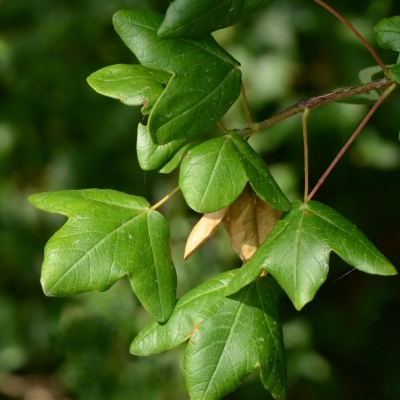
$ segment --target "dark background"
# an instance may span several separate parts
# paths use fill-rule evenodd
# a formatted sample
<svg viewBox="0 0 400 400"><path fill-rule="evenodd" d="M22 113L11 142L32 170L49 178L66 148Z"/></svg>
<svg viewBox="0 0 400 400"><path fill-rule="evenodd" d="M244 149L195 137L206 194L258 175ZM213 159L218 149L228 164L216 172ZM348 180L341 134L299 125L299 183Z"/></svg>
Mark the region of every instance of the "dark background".
<svg viewBox="0 0 400 400"><path fill-rule="evenodd" d="M93 188L110 188L145 197L154 203L176 186L177 172L167 176L139 170L135 153L136 127L141 118L140 110L96 94L84 81L92 72L111 64L136 62L112 28L112 14L121 8L142 8L165 12L168 2L152 0L0 0L0 399L49 400L53 399L112 400L183 400L188 398L181 371L183 347L157 356L140 358L129 355L129 344L148 318L124 279L106 293L89 293L69 298L46 298L40 288L40 269L45 243L65 220L37 210L26 201L30 194L51 190ZM281 298L281 312L288 357L289 399L304 400L357 399L400 400L400 278L372 276L356 271L344 275L352 269L332 254L329 277L314 300L298 313L283 294ZM359 83L358 70L374 65L374 60L362 45L330 14L310 0L277 0L262 12L229 29L216 33L217 40L242 63L245 83L254 120L261 121L301 99ZM400 101L395 99L383 105L314 198L327 204L354 222L396 266L400 266L400 220L399 205L400 150L398 139L400 124ZM219 272L239 266L238 258L228 250L226 233L221 230L188 262L182 262L185 239L199 216L187 209L179 193L162 211L170 221L174 257L178 273L179 295ZM313 112L309 119L311 185L314 185L368 110L366 106L331 104ZM292 199L301 196L303 188L303 158L300 117L296 115L252 139L253 146L261 152L276 178ZM372 28L379 20L400 13L400 6L397 0L331 0L330 4L349 19L374 46L387 64L396 62L396 55L377 48ZM259 381L257 372L250 376L237 391L225 398L253 400L269 398ZM230 128L246 125L241 107L237 102L223 122Z"/></svg>

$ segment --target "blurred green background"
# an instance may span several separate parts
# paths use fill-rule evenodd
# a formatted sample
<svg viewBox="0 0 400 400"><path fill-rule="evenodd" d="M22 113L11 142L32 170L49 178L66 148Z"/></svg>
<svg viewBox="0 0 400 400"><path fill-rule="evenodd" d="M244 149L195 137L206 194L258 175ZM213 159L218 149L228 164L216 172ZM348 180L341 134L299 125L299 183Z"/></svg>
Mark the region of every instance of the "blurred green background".
<svg viewBox="0 0 400 400"><path fill-rule="evenodd" d="M30 194L51 190L93 188L109 188L145 197L152 202L159 200L176 185L178 173L167 176L139 170L135 153L136 128L141 119L140 110L96 94L84 81L92 72L111 64L137 62L114 31L111 22L112 14L121 8L139 8L165 12L169 1L153 0L0 0L0 399L49 400L127 400L188 400L181 369L183 347L160 355L144 358L130 356L129 343L149 318L135 298L126 280L119 282L106 293L89 293L69 298L46 298L40 288L40 270L45 242L65 222L63 218L38 211L26 201ZM296 312L285 295L281 295L281 312L288 358L289 399L303 400L358 399L400 400L400 278L372 276L356 271L344 276L351 269L332 254L329 277L314 300L300 312ZM260 121L303 98L325 93L337 88L358 84L358 70L374 65L374 60L358 41L333 17L311 0L276 0L262 12L233 27L216 33L217 40L242 63L245 85L254 120ZM357 224L395 266L400 267L400 220L399 205L400 149L398 138L400 123L400 101L396 99L383 105L314 198L324 202ZM219 272L239 266L239 259L228 248L227 234L222 230L187 262L182 262L185 239L199 216L187 209L179 193L161 211L170 219L173 252L178 274L180 295ZM312 112L309 120L311 183L315 183L366 113L367 106L332 104ZM262 153L276 178L291 198L299 197L303 189L303 162L300 117L296 116L251 139L255 148ZM331 0L330 4L349 19L375 47L373 27L379 20L400 13L398 0ZM258 372L251 375L236 392L225 398L253 400L270 398L258 381ZM245 126L243 111L237 102L223 121L230 128ZM396 54L376 49L387 64L395 62Z"/></svg>

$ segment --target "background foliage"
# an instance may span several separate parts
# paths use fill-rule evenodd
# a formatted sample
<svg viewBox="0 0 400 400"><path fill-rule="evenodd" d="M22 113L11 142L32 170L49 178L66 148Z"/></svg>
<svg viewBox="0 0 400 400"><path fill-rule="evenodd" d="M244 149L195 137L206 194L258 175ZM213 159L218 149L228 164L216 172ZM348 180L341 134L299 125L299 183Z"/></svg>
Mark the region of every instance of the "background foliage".
<svg viewBox="0 0 400 400"><path fill-rule="evenodd" d="M0 4L0 269L0 399L128 399L135 393L135 399L188 399L180 368L183 348L155 356L142 358L129 356L129 343L149 318L132 294L127 280L119 281L106 293L89 293L63 299L45 298L39 283L44 244L65 219L40 212L26 201L29 194L51 190L95 188L113 189L145 197L154 203L177 184L177 174L166 176L140 170L135 154L136 128L141 119L140 110L96 94L84 81L92 72L111 64L136 62L112 28L111 16L121 8L146 8L165 13L168 1L115 0L104 2L89 0L3 0ZM400 358L400 277L378 277L355 271L339 280L350 268L332 254L332 263L327 280L311 303L298 313L285 295L281 296L281 312L287 349L290 399L393 399L399 397L398 362ZM369 54L332 16L311 1L276 0L262 12L229 29L216 33L217 40L241 62L248 97L255 121L260 121L300 99L358 83L358 70L374 64ZM398 268L400 264L400 215L398 211L400 159L398 136L400 100L395 100L382 105L363 133L320 190L314 200L323 201L355 223ZM214 275L241 263L234 253L226 250L229 240L223 230L188 262L182 262L185 239L199 216L185 208L179 194L160 211L170 220L179 296ZM251 139L255 148L263 154L276 178L291 199L302 193L303 160L300 120L294 117ZM365 113L365 106L331 104L313 112L309 118L311 182L316 181ZM329 3L342 13L374 44L373 27L381 18L399 14L400 6L396 0L336 0ZM267 395L255 374L227 399L264 399ZM237 103L224 121L229 128L246 125L241 108ZM388 64L395 61L395 56L378 48L379 53Z"/></svg>

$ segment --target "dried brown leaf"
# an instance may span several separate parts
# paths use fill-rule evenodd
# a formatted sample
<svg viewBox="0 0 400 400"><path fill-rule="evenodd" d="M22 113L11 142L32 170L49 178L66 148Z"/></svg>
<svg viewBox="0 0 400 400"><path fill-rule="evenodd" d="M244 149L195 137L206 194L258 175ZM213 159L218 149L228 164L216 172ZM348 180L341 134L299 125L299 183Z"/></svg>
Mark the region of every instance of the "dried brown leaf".
<svg viewBox="0 0 400 400"><path fill-rule="evenodd" d="M205 214L203 216L195 226L192 230L188 238L185 249L184 256L185 260L191 256L201 245L213 235L215 231L218 226L222 221L228 208L226 207L220 210L211 213Z"/></svg>
<svg viewBox="0 0 400 400"><path fill-rule="evenodd" d="M270 233L281 215L280 211L274 209L265 202L256 196L251 186L247 185L245 189L238 199L230 206L224 217L224 225L230 237L232 248L239 256L244 263L255 253L259 246L263 243Z"/></svg>

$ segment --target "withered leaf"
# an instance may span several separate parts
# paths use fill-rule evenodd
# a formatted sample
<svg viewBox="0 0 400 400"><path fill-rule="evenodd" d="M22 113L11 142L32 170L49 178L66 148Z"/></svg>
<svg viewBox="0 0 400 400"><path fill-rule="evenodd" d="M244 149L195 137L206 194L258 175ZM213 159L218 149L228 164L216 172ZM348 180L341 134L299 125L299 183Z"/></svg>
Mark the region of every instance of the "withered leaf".
<svg viewBox="0 0 400 400"><path fill-rule="evenodd" d="M211 213L204 214L203 216L195 226L192 230L188 238L185 249L184 256L185 260L189 258L201 245L213 235L216 229L223 219L228 207L225 207L221 209Z"/></svg>
<svg viewBox="0 0 400 400"><path fill-rule="evenodd" d="M223 221L226 229L230 237L232 248L239 256L244 263L255 253L258 248L266 239L280 217L282 213L269 205L258 197L253 190L248 184L240 196L229 208L226 213Z"/></svg>

